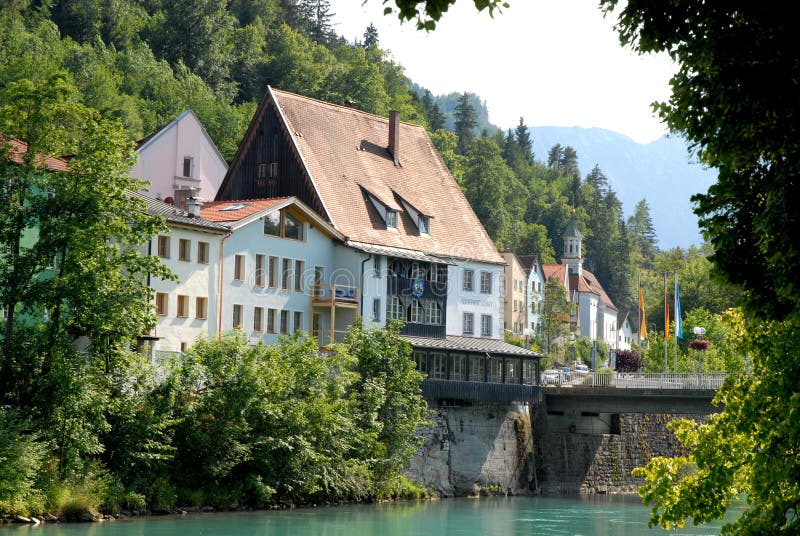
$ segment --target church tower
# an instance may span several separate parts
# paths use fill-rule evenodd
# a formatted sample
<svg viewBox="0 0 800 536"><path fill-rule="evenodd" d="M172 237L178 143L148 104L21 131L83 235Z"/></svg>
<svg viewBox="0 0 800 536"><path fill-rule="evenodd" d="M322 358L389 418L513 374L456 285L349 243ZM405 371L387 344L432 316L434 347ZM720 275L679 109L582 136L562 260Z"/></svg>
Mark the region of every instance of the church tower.
<svg viewBox="0 0 800 536"><path fill-rule="evenodd" d="M564 242L564 249L561 258L561 264L567 265L570 274L582 275L582 255L581 251L582 235L578 228L574 215L570 222L562 235Z"/></svg>

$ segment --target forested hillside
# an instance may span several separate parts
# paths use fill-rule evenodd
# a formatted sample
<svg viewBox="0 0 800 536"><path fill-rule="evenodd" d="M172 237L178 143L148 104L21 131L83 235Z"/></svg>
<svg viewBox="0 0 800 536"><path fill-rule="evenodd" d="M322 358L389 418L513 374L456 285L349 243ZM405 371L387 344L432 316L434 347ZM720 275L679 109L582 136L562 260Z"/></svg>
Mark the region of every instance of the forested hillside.
<svg viewBox="0 0 800 536"><path fill-rule="evenodd" d="M554 144L546 154L533 154L531 135L522 117L518 127L504 134L488 123L487 104L471 93L435 96L407 78L402 68L380 46L380 37L373 27L366 28L360 42L348 43L332 31L330 9L326 1L296 0L143 0L14 0L0 9L0 90L26 80L41 81L62 78L75 87L74 98L108 118L118 120L131 142L152 133L188 108L194 110L224 155L230 160L267 85L339 104L353 104L366 111L386 116L390 109L400 110L404 120L427 126L438 149L498 248L510 248L521 254L539 254L544 262L555 262L562 247L561 233L574 214L584 235L586 266L597 275L620 311L634 304L636 267L653 268L658 247L647 202L639 202L626 220L620 199L610 186L601 166L580 170L575 148ZM10 130L11 125L0 125L6 134L25 138L27 133Z"/></svg>

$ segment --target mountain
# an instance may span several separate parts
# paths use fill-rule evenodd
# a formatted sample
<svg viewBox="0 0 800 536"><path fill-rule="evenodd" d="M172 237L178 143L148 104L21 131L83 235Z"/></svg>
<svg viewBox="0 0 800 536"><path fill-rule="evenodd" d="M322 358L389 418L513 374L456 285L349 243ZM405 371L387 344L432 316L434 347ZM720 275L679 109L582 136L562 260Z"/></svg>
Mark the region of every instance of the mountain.
<svg viewBox="0 0 800 536"><path fill-rule="evenodd" d="M710 185L716 180L716 170L706 168L692 159L685 140L676 136L666 136L647 144L641 144L624 135L608 130L596 128L540 126L530 128L536 160L546 161L549 149L555 144L570 145L577 151L581 173L584 177L597 164L607 177L609 184L623 204L624 213L627 218L641 199L646 199L661 250L702 244L702 239L690 198L694 193L705 193Z"/></svg>

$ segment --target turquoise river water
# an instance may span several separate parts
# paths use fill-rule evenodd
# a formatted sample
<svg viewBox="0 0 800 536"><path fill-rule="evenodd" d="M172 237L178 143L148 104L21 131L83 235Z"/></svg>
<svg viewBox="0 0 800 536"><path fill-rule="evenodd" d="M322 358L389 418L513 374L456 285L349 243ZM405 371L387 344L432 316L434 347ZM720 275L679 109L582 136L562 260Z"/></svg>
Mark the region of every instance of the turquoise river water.
<svg viewBox="0 0 800 536"><path fill-rule="evenodd" d="M466 499L450 499L435 501L299 509L282 511L193 514L182 516L149 517L87 524L48 524L36 527L26 525L0 526L0 536L23 534L46 536L267 536L302 535L341 536L481 536L551 535L588 536L594 535L629 536L648 534L666 534L663 530L647 528L648 511L635 496L600 496L596 497L521 497ZM722 522L708 526L698 527L690 526L670 534L717 535ZM735 509L728 514L735 517L742 512Z"/></svg>

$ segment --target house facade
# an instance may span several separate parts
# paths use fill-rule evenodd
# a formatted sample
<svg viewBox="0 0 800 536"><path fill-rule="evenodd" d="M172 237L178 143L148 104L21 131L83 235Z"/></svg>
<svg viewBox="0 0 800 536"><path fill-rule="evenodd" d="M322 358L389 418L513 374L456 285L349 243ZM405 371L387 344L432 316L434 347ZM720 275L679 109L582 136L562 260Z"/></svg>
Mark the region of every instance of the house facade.
<svg viewBox="0 0 800 536"><path fill-rule="evenodd" d="M429 348L449 339L452 349L473 347L462 340L492 340L496 352L508 350L502 340L505 313L502 306L502 282L505 264L422 127L402 122L396 111L387 118L293 94L268 88L215 199L221 201L296 197L340 233L347 248L337 261L337 276L354 282L358 289L357 313L369 327L380 327L393 318L405 321L402 334L429 357ZM442 364L447 375L457 368Z"/></svg>
<svg viewBox="0 0 800 536"><path fill-rule="evenodd" d="M526 330L528 326L527 303L527 275L525 267L518 256L512 250L505 250L500 253L507 263L504 275L504 329L516 337L522 337L527 334Z"/></svg>
<svg viewBox="0 0 800 536"><path fill-rule="evenodd" d="M182 352L200 338L207 338L218 333L216 320L219 314L219 271L222 245L230 230L225 226L202 218L196 213L189 212L142 194L134 193L145 203L150 214L164 218L169 230L152 238L141 253L156 256L167 266L176 277L175 281L148 276L148 283L154 292L154 305L157 322L155 328L141 338L149 344L152 357L161 352Z"/></svg>
<svg viewBox="0 0 800 536"><path fill-rule="evenodd" d="M539 338L543 336L544 332L544 310L545 290L546 280L543 268L538 255L530 255L528 256L519 256L520 260L526 271L526 324L525 335L530 338Z"/></svg>
<svg viewBox="0 0 800 536"><path fill-rule="evenodd" d="M131 176L143 179L150 183L144 192L151 197L185 209L186 200L191 197L207 200L213 200L228 168L226 162L193 111L187 110L178 117L156 132L138 142L136 149L138 160L130 172Z"/></svg>

